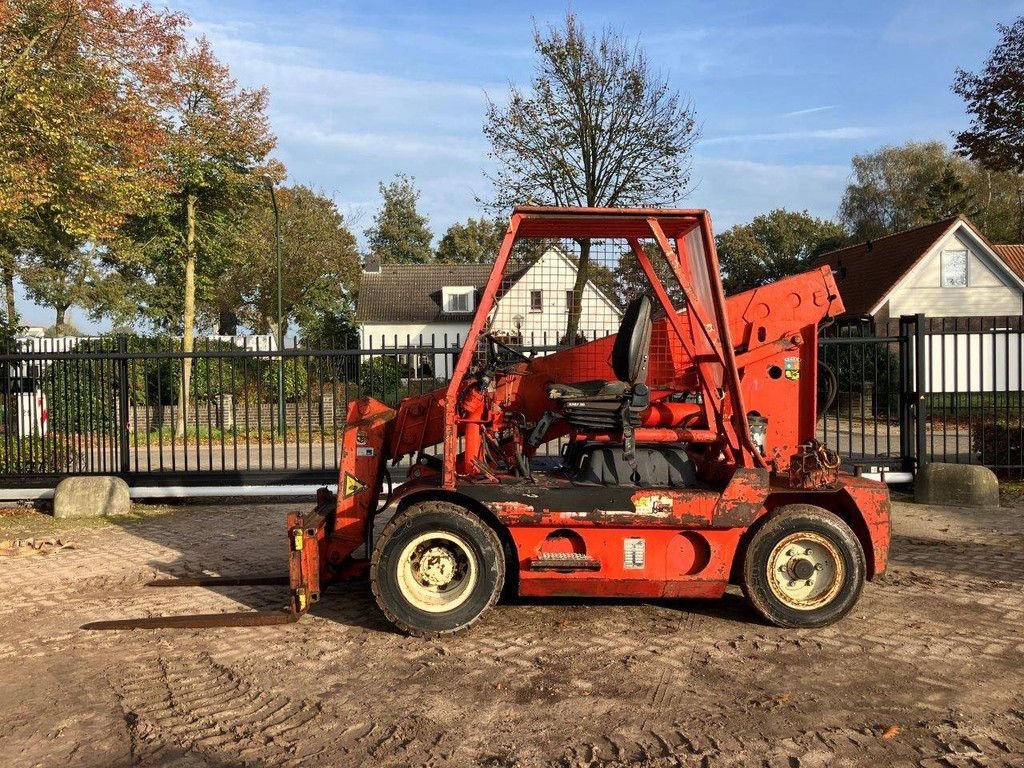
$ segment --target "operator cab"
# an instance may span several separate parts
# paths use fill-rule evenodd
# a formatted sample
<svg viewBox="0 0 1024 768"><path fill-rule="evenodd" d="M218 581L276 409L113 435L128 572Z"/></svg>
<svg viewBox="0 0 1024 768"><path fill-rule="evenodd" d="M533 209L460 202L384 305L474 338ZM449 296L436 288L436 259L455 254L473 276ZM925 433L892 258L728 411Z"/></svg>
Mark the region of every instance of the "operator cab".
<svg viewBox="0 0 1024 768"><path fill-rule="evenodd" d="M640 413L650 405L650 393L646 384L652 329L652 306L649 297L642 295L630 302L625 311L611 353L611 364L617 381L592 380L570 384L551 384L548 388L548 397L561 405L563 416L576 428L586 430L621 430L640 425Z"/></svg>
<svg viewBox="0 0 1024 768"><path fill-rule="evenodd" d="M640 295L626 307L612 350L610 362L617 379L613 381L593 380L569 384L552 383L547 389L548 397L561 405L562 416L575 428L576 438L567 446L563 461L563 470L575 483L585 485L665 487L676 488L694 486L697 477L684 444L665 444L637 445L633 431L641 425L643 412L650 406L650 390L646 384L652 332L652 302L648 296ZM605 437L620 435L622 439L609 442Z"/></svg>

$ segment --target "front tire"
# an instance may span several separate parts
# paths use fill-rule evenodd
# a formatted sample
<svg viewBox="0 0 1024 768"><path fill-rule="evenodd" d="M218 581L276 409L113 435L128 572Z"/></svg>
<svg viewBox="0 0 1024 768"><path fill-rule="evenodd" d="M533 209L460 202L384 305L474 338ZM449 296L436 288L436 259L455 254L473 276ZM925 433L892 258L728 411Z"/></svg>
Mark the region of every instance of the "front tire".
<svg viewBox="0 0 1024 768"><path fill-rule="evenodd" d="M372 591L379 606L387 618L402 631L415 636L429 637L455 633L472 625L498 600L504 582L505 564L503 548L497 534L473 513L453 503L437 501L429 501L410 506L395 516L382 532L371 559L370 576Z"/></svg>
<svg viewBox="0 0 1024 768"><path fill-rule="evenodd" d="M743 590L757 611L768 621L780 627L801 628L822 627L838 621L853 608L862 590L865 578L865 556L858 538L845 522L829 511L812 505L796 504L782 507L771 515L756 531L747 548L744 561Z"/></svg>

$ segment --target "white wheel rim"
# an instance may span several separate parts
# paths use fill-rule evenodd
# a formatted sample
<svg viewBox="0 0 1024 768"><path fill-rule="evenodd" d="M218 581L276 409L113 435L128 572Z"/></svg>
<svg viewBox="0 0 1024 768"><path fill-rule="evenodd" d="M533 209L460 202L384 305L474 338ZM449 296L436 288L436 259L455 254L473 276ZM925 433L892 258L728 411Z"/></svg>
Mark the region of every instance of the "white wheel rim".
<svg viewBox="0 0 1024 768"><path fill-rule="evenodd" d="M845 577L845 565L838 547L828 538L812 532L798 532L785 537L772 549L767 562L767 578L772 594L789 608L804 611L814 610L829 604L840 592Z"/></svg>
<svg viewBox="0 0 1024 768"><path fill-rule="evenodd" d="M439 531L422 534L414 539L403 549L398 561L397 578L399 589L406 600L416 608L425 612L438 613L450 611L464 604L469 598L478 580L478 569L475 555L467 542L454 534Z"/></svg>

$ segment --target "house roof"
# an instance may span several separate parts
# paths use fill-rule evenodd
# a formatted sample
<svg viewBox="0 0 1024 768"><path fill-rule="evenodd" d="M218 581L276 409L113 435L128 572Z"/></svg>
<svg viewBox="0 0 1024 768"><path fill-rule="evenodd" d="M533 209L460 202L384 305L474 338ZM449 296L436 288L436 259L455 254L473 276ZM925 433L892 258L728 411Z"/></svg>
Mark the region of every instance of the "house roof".
<svg viewBox="0 0 1024 768"><path fill-rule="evenodd" d="M1015 273L1019 277L1024 281L1024 244L1003 244L1001 245L993 245L992 248Z"/></svg>
<svg viewBox="0 0 1024 768"><path fill-rule="evenodd" d="M454 265L450 264L383 265L379 272L361 272L356 314L358 323L399 323L460 322L472 317L470 313L449 313L443 311L442 288L470 286L475 287L474 309L492 270L493 264ZM536 261L505 273L496 295L498 301L526 274L536 265ZM552 254L559 256L569 269L576 271L578 265L557 246L550 246L540 258ZM621 314L621 310L592 280L587 284L607 303L614 313Z"/></svg>
<svg viewBox="0 0 1024 768"><path fill-rule="evenodd" d="M444 313L441 294L444 287L473 286L479 296L491 271L492 265L460 265L444 264L404 265L383 265L379 272L361 272L356 314L358 322L411 323L422 323L464 320L469 316L465 313Z"/></svg>
<svg viewBox="0 0 1024 768"><path fill-rule="evenodd" d="M895 287L898 282L932 246L959 222L966 224L982 240L980 233L964 218L958 216L824 254L815 259L815 266L829 265L838 272L837 282L847 314L866 315Z"/></svg>

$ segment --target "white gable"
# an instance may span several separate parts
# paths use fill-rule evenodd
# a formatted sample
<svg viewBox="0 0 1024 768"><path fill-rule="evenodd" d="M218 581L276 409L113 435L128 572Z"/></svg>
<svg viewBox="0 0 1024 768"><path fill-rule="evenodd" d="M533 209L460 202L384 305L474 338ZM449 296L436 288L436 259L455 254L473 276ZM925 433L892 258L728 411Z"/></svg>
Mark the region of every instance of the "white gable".
<svg viewBox="0 0 1024 768"><path fill-rule="evenodd" d="M526 344L555 344L565 334L568 311L568 294L574 287L577 271L576 265L558 249L550 248L501 296L491 316L491 329L493 333L514 336L521 333ZM588 281L583 292L579 331L589 338L616 333L622 314L614 303L595 286L592 281Z"/></svg>
<svg viewBox="0 0 1024 768"><path fill-rule="evenodd" d="M962 221L957 221L896 284L893 288L871 311L872 316L888 304L888 317L921 313L933 317L1019 315L1024 307L1024 284L988 246ZM956 282L953 267L947 266L947 281L943 281L943 257L951 265L961 260L966 251L966 284L950 286L949 282Z"/></svg>

